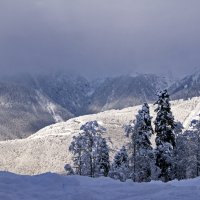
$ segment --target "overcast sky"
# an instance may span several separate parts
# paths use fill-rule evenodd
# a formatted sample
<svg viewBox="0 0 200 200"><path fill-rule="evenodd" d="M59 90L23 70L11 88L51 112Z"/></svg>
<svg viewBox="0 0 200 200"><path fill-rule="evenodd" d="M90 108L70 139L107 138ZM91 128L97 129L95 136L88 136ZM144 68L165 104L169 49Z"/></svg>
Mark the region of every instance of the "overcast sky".
<svg viewBox="0 0 200 200"><path fill-rule="evenodd" d="M26 72L58 70L68 70L88 76L104 76L124 74L139 72L152 73L170 73L170 71L181 76L188 73L195 68L200 68L200 0L0 0L0 63L1 73Z"/></svg>

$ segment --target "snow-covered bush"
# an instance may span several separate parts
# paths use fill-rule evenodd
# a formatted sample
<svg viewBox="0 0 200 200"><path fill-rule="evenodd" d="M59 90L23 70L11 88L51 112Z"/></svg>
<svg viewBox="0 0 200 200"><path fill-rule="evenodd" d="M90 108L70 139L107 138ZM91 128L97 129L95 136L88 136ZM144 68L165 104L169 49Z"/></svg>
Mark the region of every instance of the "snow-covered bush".
<svg viewBox="0 0 200 200"><path fill-rule="evenodd" d="M70 164L66 164L64 167L65 170L67 175L74 175L74 171L71 166Z"/></svg>

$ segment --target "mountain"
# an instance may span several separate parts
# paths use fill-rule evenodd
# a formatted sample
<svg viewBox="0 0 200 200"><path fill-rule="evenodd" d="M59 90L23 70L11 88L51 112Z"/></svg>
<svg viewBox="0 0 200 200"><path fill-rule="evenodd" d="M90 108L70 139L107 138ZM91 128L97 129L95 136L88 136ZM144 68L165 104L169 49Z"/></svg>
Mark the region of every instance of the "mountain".
<svg viewBox="0 0 200 200"><path fill-rule="evenodd" d="M120 109L131 106L138 105L144 102L153 102L156 98L155 94L157 90L167 87L167 83L165 79L155 75L151 74L139 74L133 77L131 76L123 76L111 78L106 79L99 85L91 96L90 101L88 108L88 113L95 113L111 109Z"/></svg>
<svg viewBox="0 0 200 200"><path fill-rule="evenodd" d="M60 115L64 119L68 119L74 116L65 109L59 105L53 102L44 94L30 87L28 87L18 84L10 82L0 82L0 117L1 115L0 122L0 140L6 139L23 138L29 135L45 126L59 121Z"/></svg>
<svg viewBox="0 0 200 200"><path fill-rule="evenodd" d="M0 139L3 140L8 139L23 138L28 136L42 128L46 126L57 122L64 121L75 116L76 112L75 107L82 107L82 105L77 105L79 102L83 103L81 94L85 92L82 88L82 84L81 83L82 79L78 80L70 79L66 76L66 80L56 77L54 78L50 76L46 77L45 76L41 77L39 76L35 77L27 75L16 77L8 77L1 80L0 85L0 113L2 117L0 119ZM65 97L65 104L64 106L62 102ZM79 84L81 85L80 87L76 86ZM66 106L67 102L70 105Z"/></svg>
<svg viewBox="0 0 200 200"><path fill-rule="evenodd" d="M67 110L75 116L84 115L87 111L87 107L89 99L89 94L91 90L90 82L86 79L84 77L72 75L57 73L56 74L42 75L34 77L34 78L36 85L36 89L43 92L49 98L54 102L61 106Z"/></svg>
<svg viewBox="0 0 200 200"><path fill-rule="evenodd" d="M97 113L103 111L113 109L122 109L131 106L139 105L144 102L153 103L156 99L156 92L161 89L169 87L169 92L172 96L172 99L185 99L200 95L200 72L188 76L170 86L170 83L167 78L151 74L138 74L134 76L123 76L100 79L90 81L81 76L64 73L51 73L36 75L28 75L26 74L18 76L0 78L0 113L2 117L0 119L0 140L24 138L32 134L42 128L48 125L67 120L71 118L87 114Z"/></svg>
<svg viewBox="0 0 200 200"><path fill-rule="evenodd" d="M173 99L186 99L197 96L200 96L200 70L195 71L197 72L192 73L192 74L187 76L173 84L169 89L169 90L171 94Z"/></svg>
<svg viewBox="0 0 200 200"><path fill-rule="evenodd" d="M31 75L26 75L28 74L18 76L1 78L0 87L0 112L1 116L0 123L0 140L23 138L28 136L40 129L48 125L69 119L73 117L91 113L96 113L101 111L114 108L118 109L143 103L144 99L147 101L151 101L154 99L155 89L160 78L154 75L141 75L134 77L125 76L113 78L109 78L101 80L89 81L83 77L64 73L53 73L55 74Z"/></svg>
<svg viewBox="0 0 200 200"><path fill-rule="evenodd" d="M127 139L124 135L123 125L134 119L137 112L142 106L134 106L136 107L131 107L120 110L112 110L106 111L96 114L82 116L70 119L65 122L57 123L46 127L25 139L21 139L5 141L0 141L0 171L8 171L21 174L38 174L46 172L51 172L64 173L64 164L72 162L72 157L68 150L70 144L72 140L73 136L77 134L81 125L87 122L87 121L96 120L102 124L108 131L103 136L108 140L108 144L111 150L111 155L123 145L127 143ZM200 112L200 97L195 97L189 100L180 100L172 101L172 111L176 120L182 122L186 129L188 128L189 124ZM150 111L155 119L155 111L154 113L155 106L150 105ZM154 138L152 136L152 142L154 142Z"/></svg>

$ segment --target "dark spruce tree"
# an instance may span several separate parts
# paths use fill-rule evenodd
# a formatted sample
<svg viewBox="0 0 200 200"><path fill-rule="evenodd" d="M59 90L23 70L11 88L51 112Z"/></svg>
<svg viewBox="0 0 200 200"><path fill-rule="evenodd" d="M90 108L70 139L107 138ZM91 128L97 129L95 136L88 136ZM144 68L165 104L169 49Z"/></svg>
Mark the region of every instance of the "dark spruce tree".
<svg viewBox="0 0 200 200"><path fill-rule="evenodd" d="M159 179L160 179L165 182L172 180L174 177L174 159L173 161L174 153L174 149L176 145L176 142L174 130L176 125L174 121L174 118L172 114L169 100L170 100L167 90L164 90L158 93L158 100L154 104L158 106L155 110L156 113L157 111L157 115L154 124L155 122L155 131L157 135L156 138L156 165L160 168L160 172Z"/></svg>
<svg viewBox="0 0 200 200"><path fill-rule="evenodd" d="M146 182L151 180L151 170L153 154L150 139L153 133L151 122L152 117L150 116L149 107L147 103L144 103L141 110L139 110L135 120L130 122L125 128L125 130L126 134L131 136L131 142L130 147L131 153L130 160L131 164L132 178L134 182Z"/></svg>
<svg viewBox="0 0 200 200"><path fill-rule="evenodd" d="M98 146L97 151L97 175L100 176L108 176L108 175L110 168L109 152L109 148L108 146L105 138L101 138L100 137Z"/></svg>
<svg viewBox="0 0 200 200"><path fill-rule="evenodd" d="M193 119L189 127L183 134L179 134L177 138L177 143L176 147L177 155L177 179L185 179L194 178L200 176L200 120L198 119Z"/></svg>
<svg viewBox="0 0 200 200"><path fill-rule="evenodd" d="M130 171L129 170L129 160L127 151L125 147L126 146L122 146L122 148L118 151L116 153L114 157L113 163L112 164L111 169L109 173L109 176L114 179L117 179L123 182L126 181L127 178L129 178Z"/></svg>

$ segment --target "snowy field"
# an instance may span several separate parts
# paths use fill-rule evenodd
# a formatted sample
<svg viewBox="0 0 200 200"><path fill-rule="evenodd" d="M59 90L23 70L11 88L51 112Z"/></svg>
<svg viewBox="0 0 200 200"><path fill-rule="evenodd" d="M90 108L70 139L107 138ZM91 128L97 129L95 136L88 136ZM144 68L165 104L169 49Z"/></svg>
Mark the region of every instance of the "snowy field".
<svg viewBox="0 0 200 200"><path fill-rule="evenodd" d="M143 183L133 183L132 181L128 181L124 183L107 178L101 178L93 179L88 177L72 176L63 176L56 174L48 173L40 175L34 176L24 176L12 174L11 173L1 172L0 175L0 199L3 200L200 200L200 178L184 181L174 181L166 183L159 182Z"/></svg>

